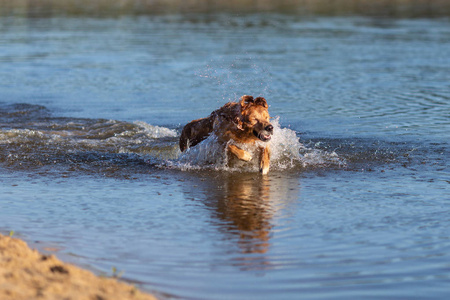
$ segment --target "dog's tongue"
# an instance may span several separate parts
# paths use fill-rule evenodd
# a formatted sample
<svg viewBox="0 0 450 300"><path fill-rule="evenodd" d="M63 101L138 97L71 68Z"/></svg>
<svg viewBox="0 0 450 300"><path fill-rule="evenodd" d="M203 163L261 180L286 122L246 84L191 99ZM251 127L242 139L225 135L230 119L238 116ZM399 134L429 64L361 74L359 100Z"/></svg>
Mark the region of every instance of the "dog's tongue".
<svg viewBox="0 0 450 300"><path fill-rule="evenodd" d="M262 135L264 141L267 141L271 139L271 135Z"/></svg>

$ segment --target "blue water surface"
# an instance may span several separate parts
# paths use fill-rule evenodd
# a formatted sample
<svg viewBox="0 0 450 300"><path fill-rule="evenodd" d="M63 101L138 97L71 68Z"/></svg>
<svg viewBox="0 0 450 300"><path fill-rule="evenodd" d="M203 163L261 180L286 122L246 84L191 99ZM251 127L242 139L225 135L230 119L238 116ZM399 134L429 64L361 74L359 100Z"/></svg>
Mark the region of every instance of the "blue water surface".
<svg viewBox="0 0 450 300"><path fill-rule="evenodd" d="M210 15L178 15L108 18L66 17L37 18L0 17L0 199L0 231L10 231L34 245L52 245L59 250L57 255L100 273L111 274L112 267L124 272L122 278L165 299L447 299L450 294L450 170L449 166L450 150L450 24L448 19L385 19L354 17L312 17L272 14L240 15L218 14ZM205 116L228 101L237 100L243 93L267 98L271 113L307 148L299 151L309 164L295 163L287 168L274 168L267 177L251 172L229 172L214 168L191 168L177 164L177 138L184 123Z"/></svg>

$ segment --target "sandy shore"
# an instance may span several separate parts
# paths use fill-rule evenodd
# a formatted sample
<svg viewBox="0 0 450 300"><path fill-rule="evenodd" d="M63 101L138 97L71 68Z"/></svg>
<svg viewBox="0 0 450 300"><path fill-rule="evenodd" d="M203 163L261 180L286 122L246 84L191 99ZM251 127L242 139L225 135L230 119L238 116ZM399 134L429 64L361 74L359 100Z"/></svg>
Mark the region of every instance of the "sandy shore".
<svg viewBox="0 0 450 300"><path fill-rule="evenodd" d="M99 277L90 272L69 264L62 262L53 255L44 255L35 250L29 248L24 241L6 236L0 234L0 299L5 300L55 299L79 300L138 299L147 300L156 298L150 295L143 293L133 286L123 283L111 278Z"/></svg>

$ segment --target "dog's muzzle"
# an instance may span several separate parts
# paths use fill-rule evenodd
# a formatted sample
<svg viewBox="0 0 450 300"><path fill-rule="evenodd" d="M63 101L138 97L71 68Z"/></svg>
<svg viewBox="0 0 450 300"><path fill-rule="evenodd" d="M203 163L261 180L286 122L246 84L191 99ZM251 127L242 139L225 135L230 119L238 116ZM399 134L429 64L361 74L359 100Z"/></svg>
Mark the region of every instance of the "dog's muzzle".
<svg viewBox="0 0 450 300"><path fill-rule="evenodd" d="M262 141L266 142L270 140L272 136L273 132L273 126L270 124L269 123L262 131L258 132L255 130L253 131L254 135L260 139Z"/></svg>

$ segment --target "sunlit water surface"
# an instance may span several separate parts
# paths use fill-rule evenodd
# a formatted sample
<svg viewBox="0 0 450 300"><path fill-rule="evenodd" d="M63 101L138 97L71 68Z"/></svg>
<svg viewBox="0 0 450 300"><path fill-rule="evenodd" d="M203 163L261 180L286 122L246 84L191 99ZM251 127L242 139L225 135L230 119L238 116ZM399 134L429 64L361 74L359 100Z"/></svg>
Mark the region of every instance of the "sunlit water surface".
<svg viewBox="0 0 450 300"><path fill-rule="evenodd" d="M308 18L272 14L256 15L202 15L101 19L79 18L0 18L0 230L59 250L57 255L110 276L117 269L123 278L163 298L220 299L447 299L450 294L450 173L448 161L450 157L450 24L447 19L407 20L355 18ZM181 127L190 120L205 116L228 101L236 101L243 93L267 98L275 127L272 168L268 176L260 176L253 168L231 169L221 163L220 153L203 153L215 145L213 137L183 156L177 148Z"/></svg>

